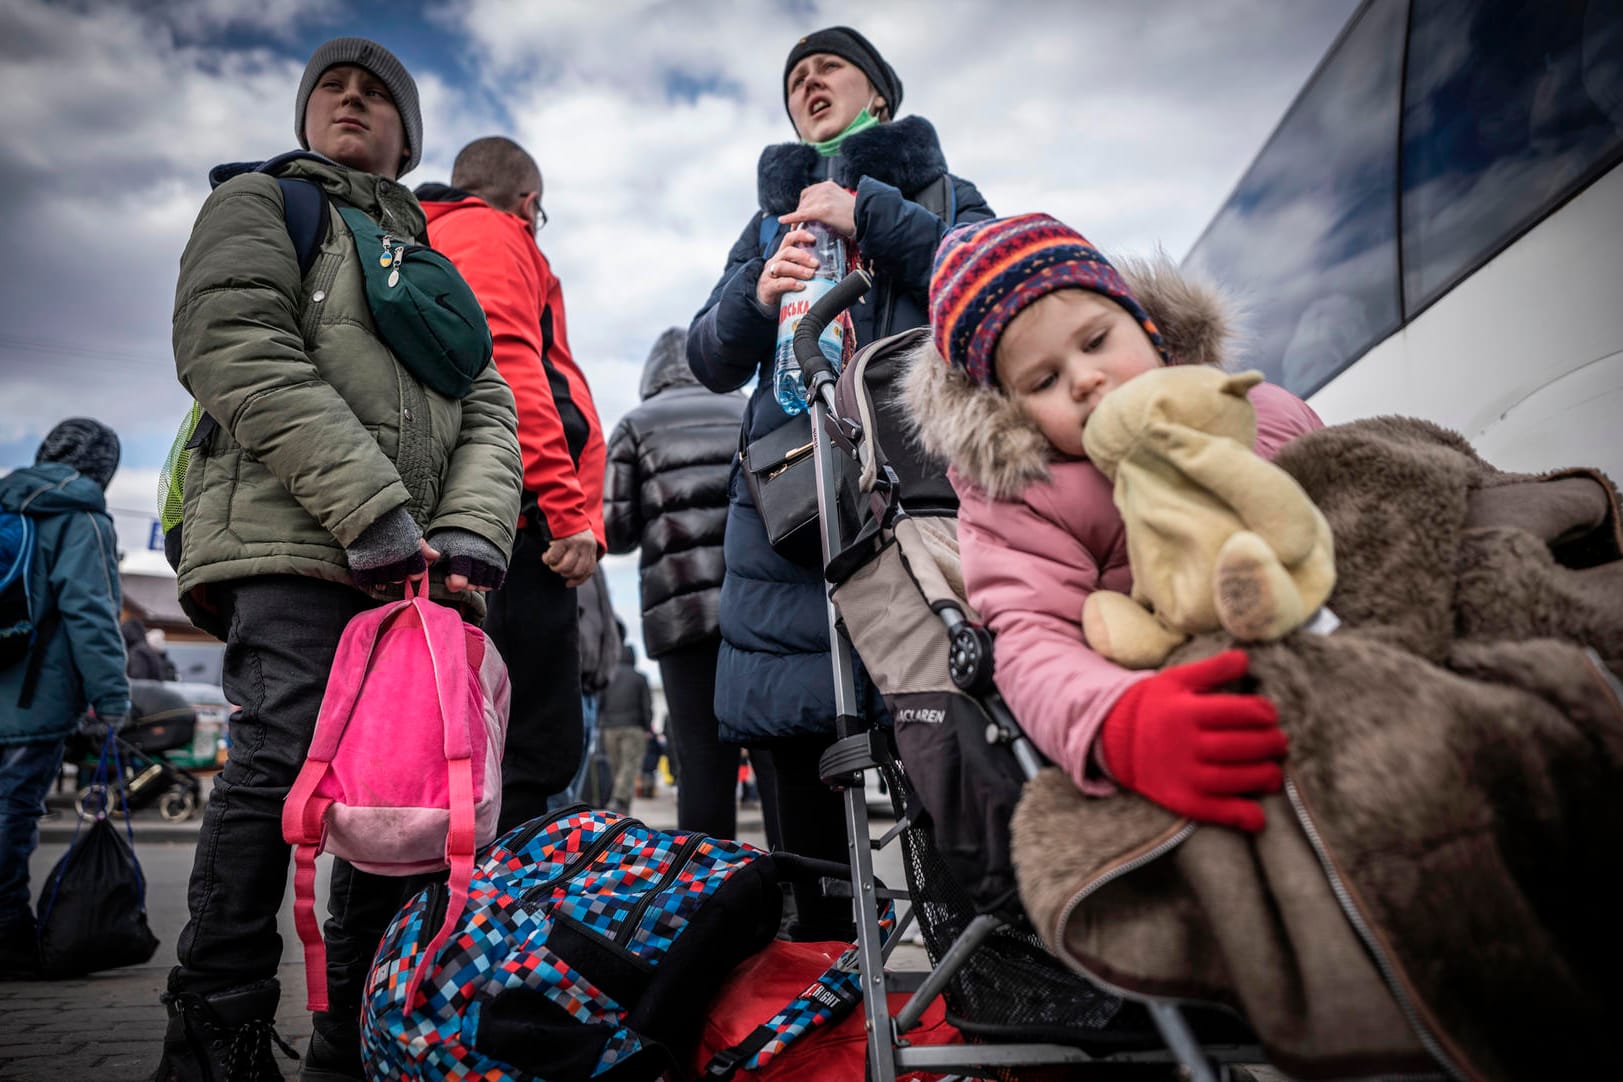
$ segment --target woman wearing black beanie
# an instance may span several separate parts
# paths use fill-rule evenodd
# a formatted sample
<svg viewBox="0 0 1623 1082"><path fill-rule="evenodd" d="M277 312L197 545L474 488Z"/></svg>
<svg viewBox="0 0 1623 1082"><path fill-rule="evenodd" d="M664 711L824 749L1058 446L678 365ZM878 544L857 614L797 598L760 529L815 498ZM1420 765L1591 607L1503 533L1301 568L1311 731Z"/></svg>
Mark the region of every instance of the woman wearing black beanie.
<svg viewBox="0 0 1623 1082"><path fill-rule="evenodd" d="M902 99L902 80L869 40L851 28L836 25L797 40L785 60L784 102L799 141L765 147L758 166L758 207L730 251L725 270L687 333L688 359L699 380L714 391L731 391L757 379L743 422L746 444L790 421L773 394L771 377L780 297L803 289L816 264L798 223L819 221L845 237L850 261L870 268L876 284L851 313L856 346L927 323L928 280L935 248L950 225L993 217L975 185L949 173L934 128L920 116L895 118ZM735 462L725 540L726 577L720 603L722 646L717 674L716 709L723 741L748 745L760 770L768 837L790 851L843 863L847 855L841 798L819 781L818 756L833 740L835 709L825 591L819 568L792 562L773 549ZM849 901L796 897L802 937L841 938L851 934ZM879 697L859 678L871 715L883 712Z"/></svg>

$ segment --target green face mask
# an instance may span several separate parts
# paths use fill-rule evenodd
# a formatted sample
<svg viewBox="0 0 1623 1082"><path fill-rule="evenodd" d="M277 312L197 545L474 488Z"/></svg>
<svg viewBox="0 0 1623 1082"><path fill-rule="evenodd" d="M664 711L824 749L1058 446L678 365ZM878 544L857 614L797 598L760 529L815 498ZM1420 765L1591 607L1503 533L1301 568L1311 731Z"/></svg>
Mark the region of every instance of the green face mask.
<svg viewBox="0 0 1623 1082"><path fill-rule="evenodd" d="M845 129L830 139L822 142L810 143L821 156L830 157L837 154L842 143L849 136L874 126L880 122L865 106Z"/></svg>

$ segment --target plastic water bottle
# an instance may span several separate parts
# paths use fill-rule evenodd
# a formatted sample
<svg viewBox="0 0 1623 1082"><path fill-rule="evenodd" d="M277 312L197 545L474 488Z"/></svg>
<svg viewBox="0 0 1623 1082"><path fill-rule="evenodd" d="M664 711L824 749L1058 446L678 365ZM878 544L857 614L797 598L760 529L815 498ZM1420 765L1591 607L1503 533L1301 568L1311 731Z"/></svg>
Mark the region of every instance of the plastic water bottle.
<svg viewBox="0 0 1623 1082"><path fill-rule="evenodd" d="M808 309L838 283L845 274L845 247L843 239L821 222L809 221L796 226L813 234L816 242L811 246L819 265L811 279L803 282L804 290L784 293L780 300L774 374L774 389L777 400L787 415L795 415L806 409L801 369L792 349L796 327ZM832 318L819 337L819 346L837 372L841 360L846 321Z"/></svg>

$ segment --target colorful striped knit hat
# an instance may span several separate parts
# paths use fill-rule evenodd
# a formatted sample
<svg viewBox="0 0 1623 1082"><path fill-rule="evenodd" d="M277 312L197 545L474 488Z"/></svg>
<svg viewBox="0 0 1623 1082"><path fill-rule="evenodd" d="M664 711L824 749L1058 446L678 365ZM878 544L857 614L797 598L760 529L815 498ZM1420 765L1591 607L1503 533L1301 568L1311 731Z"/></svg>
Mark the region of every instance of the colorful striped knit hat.
<svg viewBox="0 0 1623 1082"><path fill-rule="evenodd" d="M1050 292L1066 288L1080 288L1098 293L1116 302L1139 322L1164 360L1166 353L1161 333L1111 263L1080 234L1047 214L1034 213L971 223L948 232L936 252L929 290L929 304L935 345L948 363L964 369L975 382L988 387L996 383L993 361L996 344L1009 322L1022 310Z"/></svg>

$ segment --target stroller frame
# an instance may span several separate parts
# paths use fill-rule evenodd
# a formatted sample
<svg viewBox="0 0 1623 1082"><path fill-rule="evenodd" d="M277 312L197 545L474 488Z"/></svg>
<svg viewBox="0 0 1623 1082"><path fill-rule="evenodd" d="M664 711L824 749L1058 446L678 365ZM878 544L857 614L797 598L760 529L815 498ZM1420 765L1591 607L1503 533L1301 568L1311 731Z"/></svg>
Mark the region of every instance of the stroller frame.
<svg viewBox="0 0 1623 1082"><path fill-rule="evenodd" d="M861 976L869 1082L895 1082L900 1070L960 1071L1026 1065L1095 1064L1104 1078L1114 1064L1176 1061L1191 1082L1218 1082L1229 1077L1227 1062L1258 1062L1262 1056L1255 1046L1202 1047L1178 1005L1114 988L1107 989L1146 1007L1166 1050L1117 1052L1101 1058L1075 1046L1055 1043L965 1044L912 1048L904 1037L982 943L1007 922L997 915L980 912L929 972L885 974L886 957L918 910L913 904L887 944L882 942L879 919L883 901L912 900L906 891L888 890L876 883L873 850L892 844L909 824L905 818L878 842L870 841L869 815L860 773L895 757L860 712L850 648L830 591L827 602L838 738L820 760L822 780L843 792L857 933L854 962ZM793 345L802 370L811 417L819 524L824 568L844 549L838 508L839 484L834 445L826 425L833 419L861 438L875 438L838 414L835 398L836 375L817 342L826 324L866 292L873 282L867 272L858 268L812 306L798 325ZM988 683L990 668L989 641L957 606L939 605L937 611L952 638L955 653L974 655L954 659L955 670L966 664ZM1038 772L1042 760L1005 706L994 695L986 705L994 727L987 740L1006 745L1028 780ZM887 991L912 991L911 999L894 1017L890 1013Z"/></svg>

